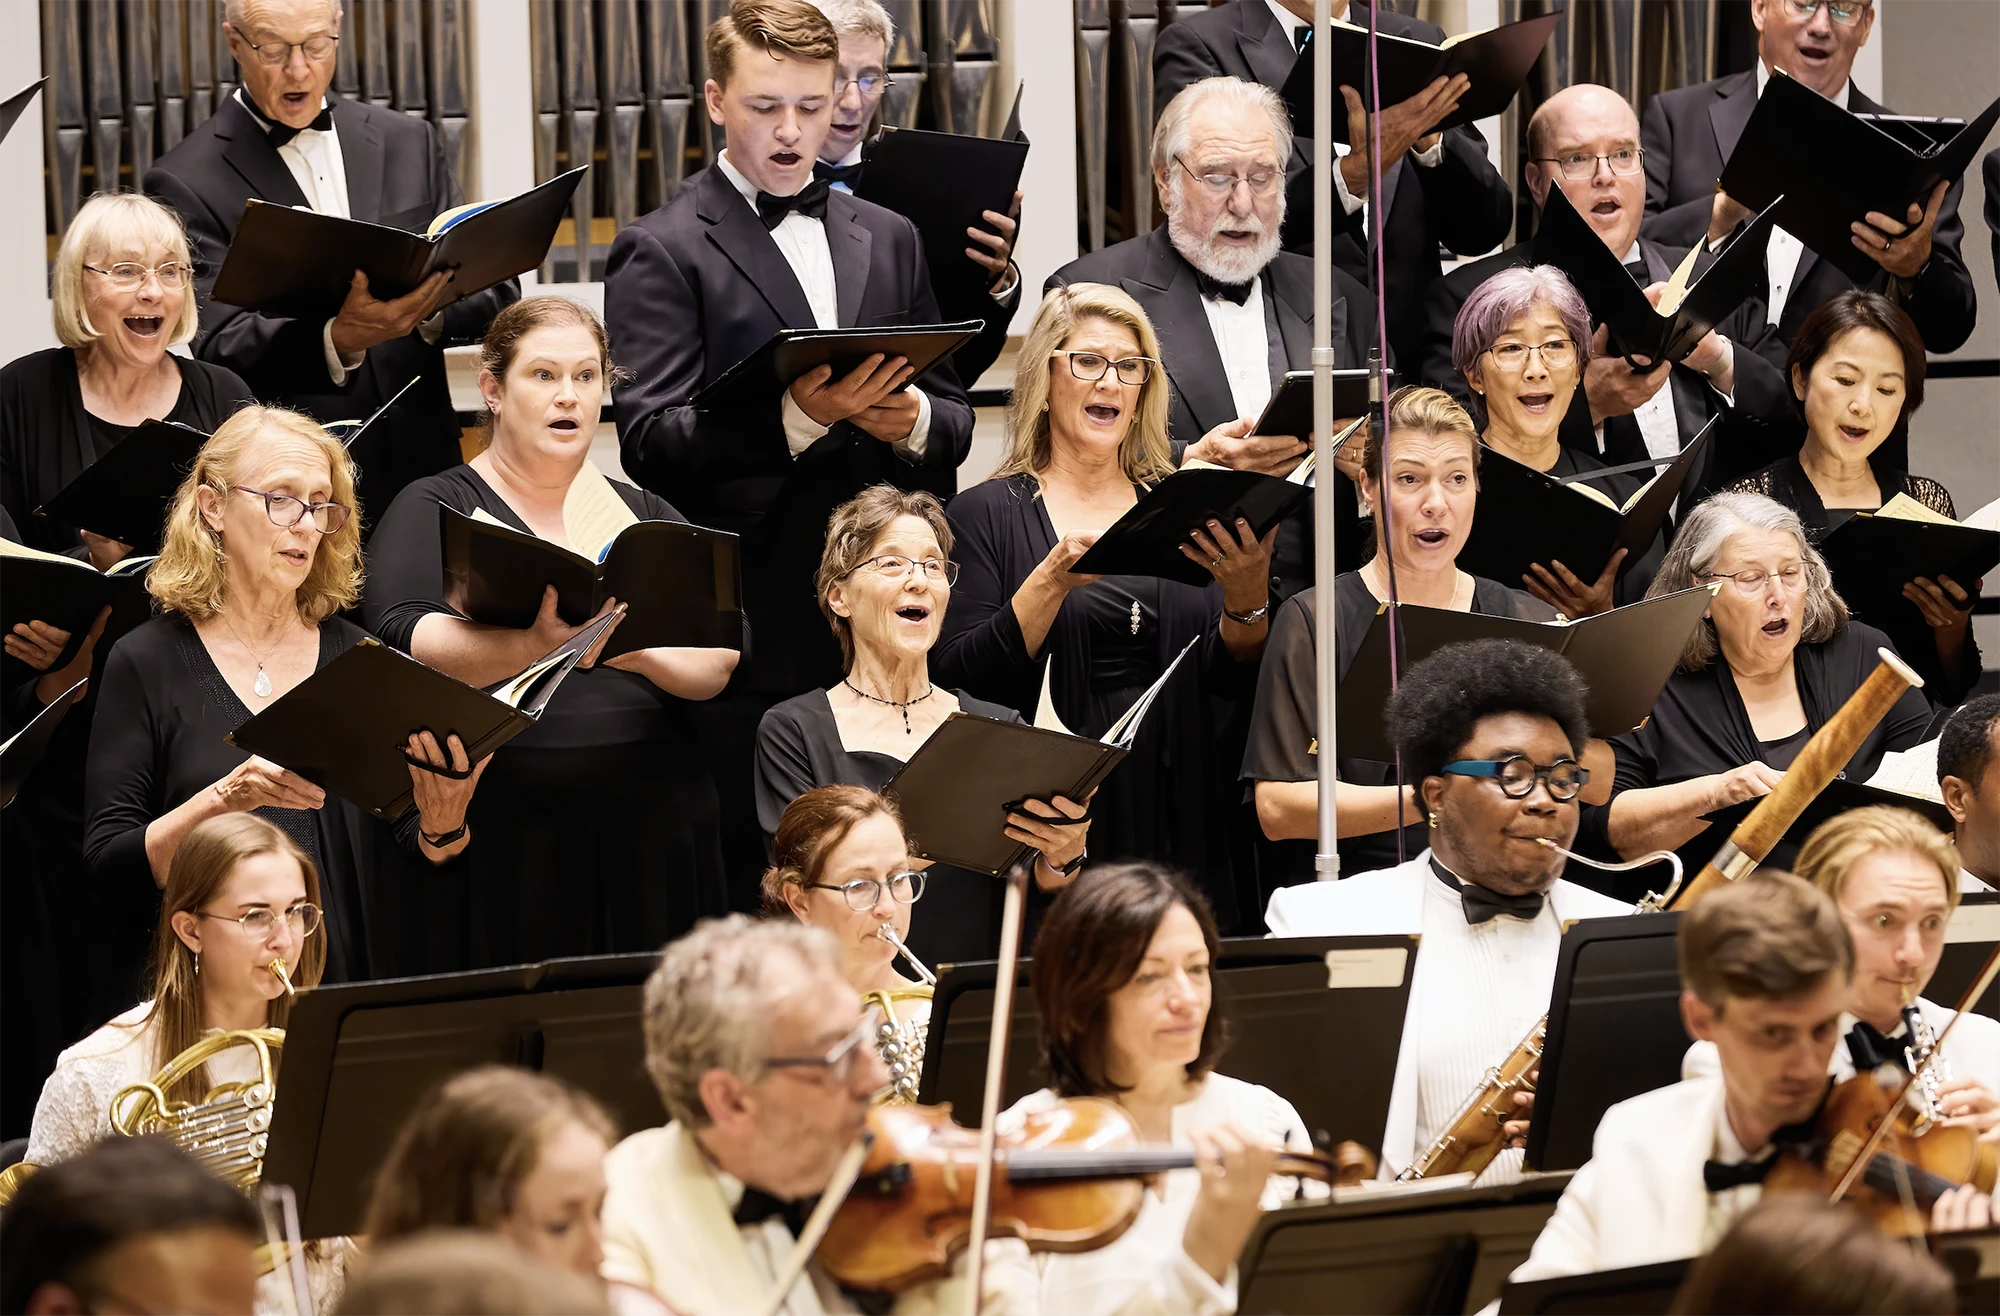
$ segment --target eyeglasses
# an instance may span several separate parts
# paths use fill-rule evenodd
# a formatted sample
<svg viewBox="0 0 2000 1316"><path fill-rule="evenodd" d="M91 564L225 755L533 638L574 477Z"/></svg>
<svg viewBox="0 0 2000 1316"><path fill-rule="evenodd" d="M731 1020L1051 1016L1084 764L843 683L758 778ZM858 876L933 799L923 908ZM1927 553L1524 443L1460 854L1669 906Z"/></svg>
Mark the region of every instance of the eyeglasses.
<svg viewBox="0 0 2000 1316"><path fill-rule="evenodd" d="M1802 21L1809 21L1817 10L1824 5L1832 22L1844 26L1852 26L1859 22L1863 12L1868 6L1855 0L1786 0L1786 9L1793 18Z"/></svg>
<svg viewBox="0 0 2000 1316"><path fill-rule="evenodd" d="M872 879L858 879L839 885L815 882L801 884L810 889L836 890L842 892L849 908L857 912L867 912L877 908L885 885L893 901L903 904L912 904L923 895L925 880L924 872L907 870L892 874L885 882Z"/></svg>
<svg viewBox="0 0 2000 1316"><path fill-rule="evenodd" d="M1178 155L1176 161L1189 176L1204 185L1212 197L1219 199L1230 194L1239 183L1248 187L1252 194L1259 197L1269 196L1275 191L1281 176L1277 170L1255 170L1246 175L1223 173L1196 174Z"/></svg>
<svg viewBox="0 0 2000 1316"><path fill-rule="evenodd" d="M867 1045L875 1033L875 1023L871 1020L864 1020L855 1030L822 1056L805 1058L769 1058L763 1063L767 1069L821 1069L833 1083L845 1083L851 1079L858 1061L870 1052Z"/></svg>
<svg viewBox="0 0 2000 1316"><path fill-rule="evenodd" d="M1145 357L1131 357L1113 361L1098 353L1058 350L1054 355L1067 357L1072 375L1085 382L1096 382L1102 379L1108 371L1115 370L1118 381L1131 387L1142 385L1149 381L1155 361Z"/></svg>
<svg viewBox="0 0 2000 1316"><path fill-rule="evenodd" d="M1793 564L1773 573L1760 569L1748 569L1732 573L1703 573L1706 579L1717 580L1726 579L1732 581L1737 591L1747 597L1755 597L1762 594L1771 580L1776 579L1786 592L1797 593L1804 590L1808 582L1807 571L1803 564Z"/></svg>
<svg viewBox="0 0 2000 1316"><path fill-rule="evenodd" d="M1526 369L1530 353L1539 353L1544 367L1550 370L1561 370L1573 364L1575 357L1575 344L1570 339L1555 339L1538 345L1507 343L1497 345L1487 350L1498 368L1507 373L1519 373Z"/></svg>
<svg viewBox="0 0 2000 1316"><path fill-rule="evenodd" d="M894 85L893 78L885 73L876 73L854 78L837 78L834 87L834 96L836 100L843 96L849 86L854 87L864 99L872 97Z"/></svg>
<svg viewBox="0 0 2000 1316"><path fill-rule="evenodd" d="M307 503L290 495L237 486L237 491L259 497L264 501L270 521L281 528L295 527L310 515L317 530L324 534L334 534L345 524L352 510L347 506L332 502Z"/></svg>
<svg viewBox="0 0 2000 1316"><path fill-rule="evenodd" d="M1606 163L1613 174L1627 176L1639 173L1643 167L1644 148L1629 147L1606 154L1575 152L1556 157L1537 157L1537 162L1555 163L1563 178L1573 181L1581 181L1593 177L1600 161Z"/></svg>
<svg viewBox="0 0 2000 1316"><path fill-rule="evenodd" d="M281 916L295 935L302 939L315 935L321 924L323 914L319 907L309 902L300 902L279 913L267 908L254 909L235 917L196 911L199 917L235 922L256 942L268 942L275 935Z"/></svg>
<svg viewBox="0 0 2000 1316"><path fill-rule="evenodd" d="M318 34L300 42L267 41L258 45L245 40L245 45L256 54L258 61L266 67L280 67L289 62L292 50L297 49L303 52L308 61L318 63L328 58L333 52L340 37L327 34Z"/></svg>
<svg viewBox="0 0 2000 1316"><path fill-rule="evenodd" d="M185 288L191 283L193 276L192 266L182 262L170 262L154 267L132 262L121 262L105 268L85 264L84 268L105 277L116 290L127 292L139 289L150 275L156 276L163 287Z"/></svg>
<svg viewBox="0 0 2000 1316"><path fill-rule="evenodd" d="M1551 765L1537 765L1525 755L1515 754L1496 760L1462 760L1444 764L1441 770L1445 774L1496 779L1504 796L1514 799L1526 798L1532 793L1537 781L1544 783L1550 797L1555 801L1564 802L1574 799L1590 778L1590 772L1571 759L1562 759Z"/></svg>
<svg viewBox="0 0 2000 1316"><path fill-rule="evenodd" d="M885 554L868 559L858 564L846 574L865 569L870 570L886 579L899 580L907 578L913 570L920 570L925 577L933 581L941 580L948 586L954 584L960 572L960 564L933 558L916 560L901 555Z"/></svg>

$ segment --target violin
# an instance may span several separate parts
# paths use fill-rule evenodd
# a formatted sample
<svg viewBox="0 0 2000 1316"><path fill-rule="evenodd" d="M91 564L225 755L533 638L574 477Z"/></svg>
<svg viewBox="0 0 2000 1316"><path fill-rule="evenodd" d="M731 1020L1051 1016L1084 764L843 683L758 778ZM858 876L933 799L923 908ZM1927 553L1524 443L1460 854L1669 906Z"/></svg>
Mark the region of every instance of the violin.
<svg viewBox="0 0 2000 1316"><path fill-rule="evenodd" d="M953 1122L949 1105L930 1107L883 1105L869 1112L870 1150L853 1185L819 1244L817 1258L824 1272L848 1289L893 1293L948 1273L953 1258L971 1244L975 1173L981 1157L981 1134ZM997 1134L988 1233L1020 1239L1033 1251L1078 1252L1105 1246L1123 1234L1142 1208L1149 1176L1196 1165L1192 1151L1141 1142L1130 1118L1119 1104L1099 1098L1073 1098L1027 1116L1019 1129ZM1375 1156L1355 1143L1341 1143L1334 1154L1288 1152L1280 1154L1273 1172L1333 1184L1356 1183L1375 1174Z"/></svg>

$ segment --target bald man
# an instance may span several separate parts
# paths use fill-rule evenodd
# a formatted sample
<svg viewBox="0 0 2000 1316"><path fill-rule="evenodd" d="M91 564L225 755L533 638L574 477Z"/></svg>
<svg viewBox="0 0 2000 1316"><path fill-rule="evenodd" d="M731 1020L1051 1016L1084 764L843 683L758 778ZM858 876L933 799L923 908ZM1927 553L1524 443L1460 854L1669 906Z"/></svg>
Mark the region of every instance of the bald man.
<svg viewBox="0 0 2000 1316"><path fill-rule="evenodd" d="M1592 359L1562 425L1562 442L1615 464L1673 456L1715 416L1726 417L1725 431L1689 476L1683 508L1731 478L1782 456L1799 439L1781 371L1754 352L1736 347L1740 312L1710 334L1680 363L1635 372L1618 354L1619 348L1593 314ZM1642 287L1667 280L1686 252L1641 237L1645 189L1638 118L1623 97L1603 86L1579 83L1545 101L1530 122L1524 174L1538 209L1557 186ZM1426 337L1421 366L1422 381L1446 389L1470 404L1476 399L1467 382L1452 370L1452 333L1458 310L1478 286L1500 270L1532 263L1533 242L1525 242L1450 272L1433 284L1427 296Z"/></svg>

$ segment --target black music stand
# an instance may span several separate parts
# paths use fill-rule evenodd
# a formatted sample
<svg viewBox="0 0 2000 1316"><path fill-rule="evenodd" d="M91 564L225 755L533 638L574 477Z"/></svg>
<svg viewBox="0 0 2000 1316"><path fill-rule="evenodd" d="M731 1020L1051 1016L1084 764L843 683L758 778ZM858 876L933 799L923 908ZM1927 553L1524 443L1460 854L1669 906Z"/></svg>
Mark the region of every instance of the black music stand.
<svg viewBox="0 0 2000 1316"><path fill-rule="evenodd" d="M1499 1309L1503 1316L1525 1313L1540 1316L1654 1316L1667 1312L1691 1264L1690 1257L1675 1260L1608 1271L1507 1284L1502 1290Z"/></svg>
<svg viewBox="0 0 2000 1316"><path fill-rule="evenodd" d="M1932 1002L1953 1007L1973 983L1995 941L2000 941L2000 891L1966 893L1948 928L1939 966L1923 995ZM1980 1014L2000 1019L2000 980L1996 980L1971 1007Z"/></svg>
<svg viewBox="0 0 2000 1316"><path fill-rule="evenodd" d="M1263 1214L1239 1258L1239 1311L1246 1316L1296 1313L1317 1316L1466 1316L1497 1297L1507 1276L1525 1260L1571 1176L1559 1173L1485 1188L1434 1189L1413 1193L1342 1190L1340 1201L1286 1206Z"/></svg>
<svg viewBox="0 0 2000 1316"><path fill-rule="evenodd" d="M277 1084L263 1181L290 1185L297 1195L304 1238L360 1233L375 1173L404 1120L441 1082L464 1070L491 1063L514 1065L560 1077L598 1098L625 1132L664 1124L665 1115L644 1067L641 993L658 955L639 954L566 959L466 973L327 986L301 993L291 1011Z"/></svg>
<svg viewBox="0 0 2000 1316"><path fill-rule="evenodd" d="M1596 1127L1605 1110L1617 1102L1680 1081L1682 1059L1689 1044L1679 1012L1680 986L1675 941L1680 914L1665 913L1580 920L1564 932L1552 989L1548 1025L1525 1156L1525 1166L1537 1171L1574 1170L1589 1158Z"/></svg>
<svg viewBox="0 0 2000 1316"><path fill-rule="evenodd" d="M1417 950L1414 935L1361 937L1235 938L1222 940L1214 972L1215 998L1227 1008L1233 1040L1217 1068L1222 1074L1271 1088L1293 1103L1314 1139L1327 1145L1350 1139L1380 1150ZM997 965L992 961L944 965L935 990L918 1099L923 1105L949 1101L962 1123L978 1118ZM1002 1107L1043 1086L1039 1021L1026 959L1020 964Z"/></svg>

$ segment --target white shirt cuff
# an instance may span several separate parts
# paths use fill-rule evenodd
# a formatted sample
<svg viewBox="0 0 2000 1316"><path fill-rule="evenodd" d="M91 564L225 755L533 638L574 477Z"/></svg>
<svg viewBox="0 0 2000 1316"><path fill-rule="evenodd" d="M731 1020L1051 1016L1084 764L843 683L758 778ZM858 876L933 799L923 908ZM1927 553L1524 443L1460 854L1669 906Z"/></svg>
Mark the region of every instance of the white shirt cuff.
<svg viewBox="0 0 2000 1316"><path fill-rule="evenodd" d="M931 401L928 394L920 390L915 390L919 404L918 416L909 434L902 440L893 445L894 451L905 460L913 463L920 462L925 454L932 415Z"/></svg>
<svg viewBox="0 0 2000 1316"><path fill-rule="evenodd" d="M1363 199L1354 197L1349 191L1343 175L1336 161L1333 171L1333 179L1336 195L1345 213L1351 215L1361 210L1364 204Z"/></svg>
<svg viewBox="0 0 2000 1316"><path fill-rule="evenodd" d="M1441 133L1439 138L1429 149L1422 151L1411 151L1411 156L1420 167L1434 167L1441 163L1443 158L1443 146Z"/></svg>
<svg viewBox="0 0 2000 1316"><path fill-rule="evenodd" d="M1237 1306L1238 1272L1234 1264L1230 1267L1221 1283L1217 1282L1182 1249L1176 1252L1173 1266L1176 1278L1189 1304L1188 1312L1201 1314L1234 1312Z"/></svg>
<svg viewBox="0 0 2000 1316"><path fill-rule="evenodd" d="M1004 303L1019 287L1020 277L1018 266L1011 261L999 287L991 290L990 294L995 303Z"/></svg>
<svg viewBox="0 0 2000 1316"><path fill-rule="evenodd" d="M323 344L325 361L332 384L336 387L343 387L350 373L359 368L365 358L365 352L344 358L335 347L332 334L334 320L328 319L323 330Z"/></svg>
<svg viewBox="0 0 2000 1316"><path fill-rule="evenodd" d="M441 309L419 325L418 332L427 345L436 346L442 336L444 328L444 313Z"/></svg>
<svg viewBox="0 0 2000 1316"><path fill-rule="evenodd" d="M830 430L830 426L822 426L805 413L788 388L781 398L781 417L786 444L791 455L796 458Z"/></svg>

